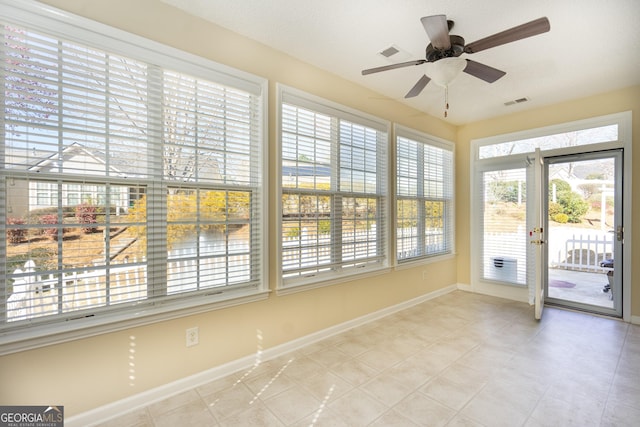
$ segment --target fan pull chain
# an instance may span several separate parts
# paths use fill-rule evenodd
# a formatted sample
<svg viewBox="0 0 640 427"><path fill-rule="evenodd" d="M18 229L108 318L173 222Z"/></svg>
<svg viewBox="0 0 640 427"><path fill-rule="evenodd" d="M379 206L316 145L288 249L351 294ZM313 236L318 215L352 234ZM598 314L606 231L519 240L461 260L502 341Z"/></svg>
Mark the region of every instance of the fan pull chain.
<svg viewBox="0 0 640 427"><path fill-rule="evenodd" d="M448 114L447 110L449 109L448 96L448 86L449 85L445 86L445 106L444 117L447 118Z"/></svg>

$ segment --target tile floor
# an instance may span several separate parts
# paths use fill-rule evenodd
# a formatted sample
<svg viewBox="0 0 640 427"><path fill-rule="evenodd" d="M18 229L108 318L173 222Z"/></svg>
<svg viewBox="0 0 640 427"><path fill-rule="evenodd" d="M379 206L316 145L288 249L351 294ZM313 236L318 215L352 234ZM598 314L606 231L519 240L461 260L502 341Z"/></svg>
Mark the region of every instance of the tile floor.
<svg viewBox="0 0 640 427"><path fill-rule="evenodd" d="M210 383L113 420L102 426L495 426L640 426L640 327L611 319L546 307L542 321L536 323L529 305L496 298L456 291L263 363L254 368Z"/></svg>

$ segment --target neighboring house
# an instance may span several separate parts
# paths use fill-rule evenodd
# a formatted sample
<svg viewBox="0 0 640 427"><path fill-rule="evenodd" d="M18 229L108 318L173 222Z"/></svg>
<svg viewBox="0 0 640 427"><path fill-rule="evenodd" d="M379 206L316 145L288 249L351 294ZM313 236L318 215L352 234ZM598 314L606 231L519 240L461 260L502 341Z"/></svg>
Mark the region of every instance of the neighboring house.
<svg viewBox="0 0 640 427"><path fill-rule="evenodd" d="M45 179L39 180L32 179L28 180L16 179L9 182L7 198L12 201L11 206L11 216L16 217L22 217L35 210L57 207L59 196L62 200L62 206L75 206L81 203L88 203L100 206L105 206L107 202L106 185L90 183L85 179L60 183ZM103 154L97 151L89 149L78 143L73 143L64 149L61 155L55 154L42 158L27 169L31 172L42 173L43 178L50 172L61 173L60 168L64 168L63 172L70 174L79 174L91 170L91 175L100 176L105 176L108 170L110 176L125 176L115 165L107 163ZM129 206L133 203L140 193L138 189L132 189L128 186L110 185L110 204L118 213L126 213Z"/></svg>

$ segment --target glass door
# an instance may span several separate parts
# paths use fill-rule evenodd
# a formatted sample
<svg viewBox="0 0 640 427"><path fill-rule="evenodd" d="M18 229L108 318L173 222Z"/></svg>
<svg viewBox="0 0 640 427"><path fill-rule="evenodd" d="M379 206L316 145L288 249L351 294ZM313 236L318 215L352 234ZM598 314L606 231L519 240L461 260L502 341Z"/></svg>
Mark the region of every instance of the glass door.
<svg viewBox="0 0 640 427"><path fill-rule="evenodd" d="M547 240L544 246L546 280L544 284L544 292L548 303L609 315L622 316L622 287L621 275L615 272L622 272L622 246L623 240L622 217L622 150L606 151L544 158L544 200L543 207Z"/></svg>

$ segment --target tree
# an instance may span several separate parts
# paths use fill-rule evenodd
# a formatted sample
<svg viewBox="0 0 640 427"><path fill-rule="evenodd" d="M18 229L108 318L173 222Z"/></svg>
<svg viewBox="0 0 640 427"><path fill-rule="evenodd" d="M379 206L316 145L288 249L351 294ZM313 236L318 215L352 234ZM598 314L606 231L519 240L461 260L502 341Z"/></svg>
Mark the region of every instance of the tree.
<svg viewBox="0 0 640 427"><path fill-rule="evenodd" d="M591 183L583 183L578 186L578 188L582 193L584 197L588 199L589 198L594 195L601 193L602 189L602 185L601 184Z"/></svg>
<svg viewBox="0 0 640 427"><path fill-rule="evenodd" d="M489 185L490 190L494 197L494 200L510 203L517 203L520 201L526 201L526 183L517 180L507 181L501 181L499 180L490 182Z"/></svg>
<svg viewBox="0 0 640 427"><path fill-rule="evenodd" d="M23 132L28 123L46 120L53 114L57 112L55 91L48 82L47 69L30 51L26 33L24 30L4 25L5 60L6 68L4 80L6 85L4 102L5 106L5 117L14 119L6 121L5 130L18 134Z"/></svg>
<svg viewBox="0 0 640 427"><path fill-rule="evenodd" d="M226 228L230 221L242 223L248 221L250 213L250 192L217 190L203 191L200 196L199 205L197 199L198 193L194 191L186 191L182 190L173 192L167 196L167 249L172 249L176 243L190 236L194 236L197 231L196 219L197 217L204 230L228 232ZM127 216L128 221L137 225L129 226L128 232L140 241L142 247L146 247L147 237L146 233L147 207L146 195L134 202L134 206L130 207Z"/></svg>

